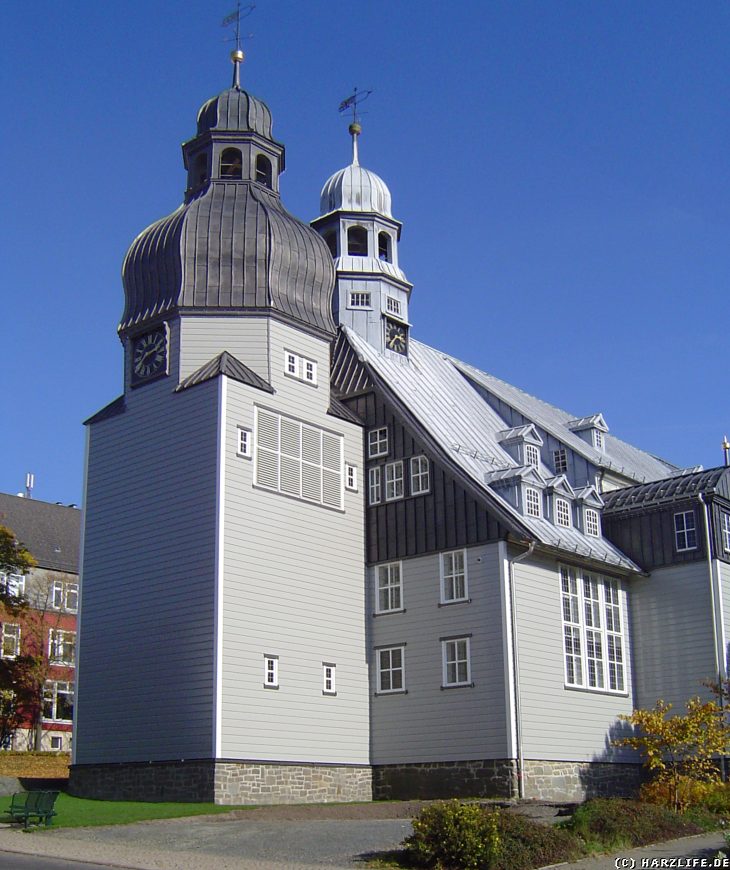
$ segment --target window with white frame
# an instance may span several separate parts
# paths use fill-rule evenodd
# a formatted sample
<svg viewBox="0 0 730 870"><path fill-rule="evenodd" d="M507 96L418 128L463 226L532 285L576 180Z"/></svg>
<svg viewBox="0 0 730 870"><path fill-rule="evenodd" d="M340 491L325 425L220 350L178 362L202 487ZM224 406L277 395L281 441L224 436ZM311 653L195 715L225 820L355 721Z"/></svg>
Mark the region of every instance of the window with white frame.
<svg viewBox="0 0 730 870"><path fill-rule="evenodd" d="M2 658L11 659L17 657L20 653L20 645L21 629L20 624L2 623L2 643L1 652Z"/></svg>
<svg viewBox="0 0 730 870"><path fill-rule="evenodd" d="M677 551L683 551L697 548L697 537L694 510L674 514L675 538L675 546Z"/></svg>
<svg viewBox="0 0 730 870"><path fill-rule="evenodd" d="M237 427L237 455L246 458L251 458L253 446L252 442L253 440L251 430L243 427Z"/></svg>
<svg viewBox="0 0 730 870"><path fill-rule="evenodd" d="M387 427L382 427L368 432L368 458L374 458L381 457L387 455L388 451L388 431Z"/></svg>
<svg viewBox="0 0 730 870"><path fill-rule="evenodd" d="M721 528L723 544L723 548L726 552L730 551L730 514L722 512Z"/></svg>
<svg viewBox="0 0 730 870"><path fill-rule="evenodd" d="M621 692L626 690L623 636L619 585L617 581L565 566L560 567L565 676L566 685L597 690Z"/></svg>
<svg viewBox="0 0 730 870"><path fill-rule="evenodd" d="M324 694L336 694L336 664L323 663L322 667L323 677L323 688L322 690Z"/></svg>
<svg viewBox="0 0 730 870"><path fill-rule="evenodd" d="M448 603L467 600L468 594L466 560L466 553L464 549L451 552L442 553L440 558L441 576L441 603Z"/></svg>
<svg viewBox="0 0 730 870"><path fill-rule="evenodd" d="M74 583L58 580L54 580L52 584L51 593L51 604L54 609L75 612L78 610L78 605L79 587L78 583Z"/></svg>
<svg viewBox="0 0 730 870"><path fill-rule="evenodd" d="M592 429L593 439L593 445L597 450L602 451L604 450L604 439L603 432L598 429Z"/></svg>
<svg viewBox="0 0 730 870"><path fill-rule="evenodd" d="M51 751L61 751L63 748L63 738L60 736L51 736Z"/></svg>
<svg viewBox="0 0 730 870"><path fill-rule="evenodd" d="M352 464L346 464L346 474L345 483L346 489L353 491L357 491L358 486L357 475L357 467Z"/></svg>
<svg viewBox="0 0 730 870"><path fill-rule="evenodd" d="M376 613L384 613L398 611L403 609L402 582L401 562L396 562L378 566L377 570L376 607Z"/></svg>
<svg viewBox="0 0 730 870"><path fill-rule="evenodd" d="M410 459L410 473L411 495L417 495L429 492L430 486L430 469L428 457L422 456L417 456Z"/></svg>
<svg viewBox="0 0 730 870"><path fill-rule="evenodd" d="M527 516L540 517L542 513L541 508L541 496L540 491L532 487L525 487L525 512Z"/></svg>
<svg viewBox="0 0 730 870"><path fill-rule="evenodd" d="M567 456L567 452L565 448L560 448L553 451L553 457L555 473L559 474L567 472L568 468Z"/></svg>
<svg viewBox="0 0 730 870"><path fill-rule="evenodd" d="M371 294L368 292L351 292L349 295L349 307L354 309L361 308L371 308Z"/></svg>
<svg viewBox="0 0 730 870"><path fill-rule="evenodd" d="M585 520L585 533L590 536L599 537L600 535L600 521L598 511L591 508L585 508L584 516Z"/></svg>
<svg viewBox="0 0 730 870"><path fill-rule="evenodd" d="M11 596L20 597L25 594L25 577L20 574L0 572L0 590Z"/></svg>
<svg viewBox="0 0 730 870"><path fill-rule="evenodd" d="M317 363L307 358L289 351L285 351L285 365L284 370L287 375L294 378L316 385L317 381Z"/></svg>
<svg viewBox="0 0 730 870"><path fill-rule="evenodd" d="M555 498L555 518L556 524L565 527L571 527L571 511L570 504L566 499L560 498Z"/></svg>
<svg viewBox="0 0 730 870"><path fill-rule="evenodd" d="M74 684L71 682L50 680L45 682L43 693L43 719L48 721L67 722L72 722L73 718L74 696Z"/></svg>
<svg viewBox="0 0 730 870"><path fill-rule="evenodd" d="M375 467L368 470L368 503L371 505L379 503L381 500L381 471L380 467Z"/></svg>
<svg viewBox="0 0 730 870"><path fill-rule="evenodd" d="M343 501L343 437L287 417L256 408L256 459L255 480L257 485L294 497L326 506L341 509Z"/></svg>
<svg viewBox="0 0 730 870"><path fill-rule="evenodd" d="M444 687L471 685L470 666L470 637L442 639L442 664L443 668L442 677Z"/></svg>
<svg viewBox="0 0 730 870"><path fill-rule="evenodd" d="M264 688L279 688L278 668L279 660L278 656L272 655L264 654Z"/></svg>
<svg viewBox="0 0 730 870"><path fill-rule="evenodd" d="M73 666L75 660L76 632L54 629L49 630L49 659L51 664L58 664L62 665Z"/></svg>
<svg viewBox="0 0 730 870"><path fill-rule="evenodd" d="M387 312L393 314L397 316L401 316L402 310L401 302L393 297L387 295L386 300L386 308Z"/></svg>
<svg viewBox="0 0 730 870"><path fill-rule="evenodd" d="M524 447L525 464L538 468L539 466L540 454L538 448L532 444L525 444Z"/></svg>
<svg viewBox="0 0 730 870"><path fill-rule="evenodd" d="M404 493L403 462L399 460L385 465L385 500L390 501L402 498Z"/></svg>
<svg viewBox="0 0 730 870"><path fill-rule="evenodd" d="M404 646L388 647L377 649L377 693L405 692Z"/></svg>

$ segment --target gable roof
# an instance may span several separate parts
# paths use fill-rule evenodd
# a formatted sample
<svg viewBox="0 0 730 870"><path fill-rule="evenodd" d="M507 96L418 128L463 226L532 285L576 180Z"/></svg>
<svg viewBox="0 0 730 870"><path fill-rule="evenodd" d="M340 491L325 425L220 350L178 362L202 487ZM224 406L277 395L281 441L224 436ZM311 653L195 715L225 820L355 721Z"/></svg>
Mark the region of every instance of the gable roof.
<svg viewBox="0 0 730 870"><path fill-rule="evenodd" d="M499 443L498 436L505 428L504 421L488 403L449 356L411 339L408 358L380 354L362 338L346 327L342 327L343 333L367 371L371 381L393 397L447 460L457 466L484 500L516 530L526 529L529 535L545 546L630 571L638 571L637 566L606 539L586 536L576 528L556 527L546 519L525 516L486 481L516 474L518 464Z"/></svg>
<svg viewBox="0 0 730 870"><path fill-rule="evenodd" d="M710 495L721 490L721 494L728 492L728 478L730 478L730 468L719 467L697 472L674 476L649 483L612 491L604 495L605 513L616 513L677 502L694 498L699 494Z"/></svg>
<svg viewBox="0 0 730 870"><path fill-rule="evenodd" d="M9 528L37 561L39 567L79 574L79 563L81 512L77 507L60 505L8 494L0 493L0 524Z"/></svg>
<svg viewBox="0 0 730 870"><path fill-rule="evenodd" d="M225 375L239 382L272 394L275 392L272 386L264 379L227 351L223 351L207 363L202 366L182 381L174 391L178 392L204 382L220 375Z"/></svg>

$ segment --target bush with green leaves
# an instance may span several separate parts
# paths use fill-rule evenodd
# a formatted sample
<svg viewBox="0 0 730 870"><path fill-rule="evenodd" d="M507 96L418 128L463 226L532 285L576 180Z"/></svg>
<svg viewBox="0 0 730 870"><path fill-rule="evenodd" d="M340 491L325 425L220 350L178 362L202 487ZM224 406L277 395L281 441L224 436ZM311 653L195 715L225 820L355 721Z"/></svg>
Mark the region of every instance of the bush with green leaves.
<svg viewBox="0 0 730 870"><path fill-rule="evenodd" d="M598 845L607 849L641 846L665 840L701 833L702 829L696 824L665 807L636 801L616 798L591 799L577 808L569 825L570 829L587 843Z"/></svg>

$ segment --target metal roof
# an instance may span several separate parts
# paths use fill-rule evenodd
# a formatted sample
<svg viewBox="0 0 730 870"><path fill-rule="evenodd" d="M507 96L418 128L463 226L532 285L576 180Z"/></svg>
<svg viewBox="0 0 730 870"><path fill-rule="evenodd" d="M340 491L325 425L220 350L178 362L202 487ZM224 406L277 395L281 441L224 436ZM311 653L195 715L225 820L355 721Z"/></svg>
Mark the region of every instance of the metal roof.
<svg viewBox="0 0 730 870"><path fill-rule="evenodd" d="M41 568L63 571L78 574L79 566L81 511L76 507L60 505L14 495L0 493L0 524L9 528L34 557Z"/></svg>
<svg viewBox="0 0 730 870"><path fill-rule="evenodd" d="M409 358L380 354L362 338L346 327L341 327L356 354L374 377L385 384L448 458L459 466L468 476L474 485L520 526L527 529L545 546L626 570L638 571L637 566L606 539L585 535L576 528L555 527L548 519L524 516L484 480L486 474L493 480L518 473L519 465L499 443L498 435L506 429L505 422L462 374L461 366L448 356L415 340L409 340Z"/></svg>
<svg viewBox="0 0 730 870"><path fill-rule="evenodd" d="M275 392L273 388L269 383L227 351L223 351L207 363L202 366L182 381L174 391L178 392L204 382L220 375L225 375L237 381L272 394Z"/></svg>
<svg viewBox="0 0 730 870"><path fill-rule="evenodd" d="M604 495L606 513L614 513L680 501L695 497L699 494L711 494L717 490L723 475L730 475L730 469L726 467L720 467L697 472L674 476L649 483L612 491Z"/></svg>
<svg viewBox="0 0 730 870"><path fill-rule="evenodd" d="M249 131L257 133L267 139L272 139L272 117L268 106L262 101L239 88L234 87L226 90L204 103L198 112L197 123L198 136L210 130L223 131Z"/></svg>

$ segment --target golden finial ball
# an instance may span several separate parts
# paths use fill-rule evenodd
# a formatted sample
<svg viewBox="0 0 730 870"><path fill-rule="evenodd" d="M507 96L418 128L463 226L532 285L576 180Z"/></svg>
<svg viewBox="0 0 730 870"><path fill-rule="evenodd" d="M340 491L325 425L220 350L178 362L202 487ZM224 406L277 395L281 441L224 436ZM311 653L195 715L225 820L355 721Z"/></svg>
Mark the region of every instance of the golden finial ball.
<svg viewBox="0 0 730 870"><path fill-rule="evenodd" d="M359 135L362 130L361 124L354 122L349 125L349 133L353 135Z"/></svg>
<svg viewBox="0 0 730 870"><path fill-rule="evenodd" d="M244 52L239 49L232 51L230 56L233 63L239 62L243 62L245 58Z"/></svg>

